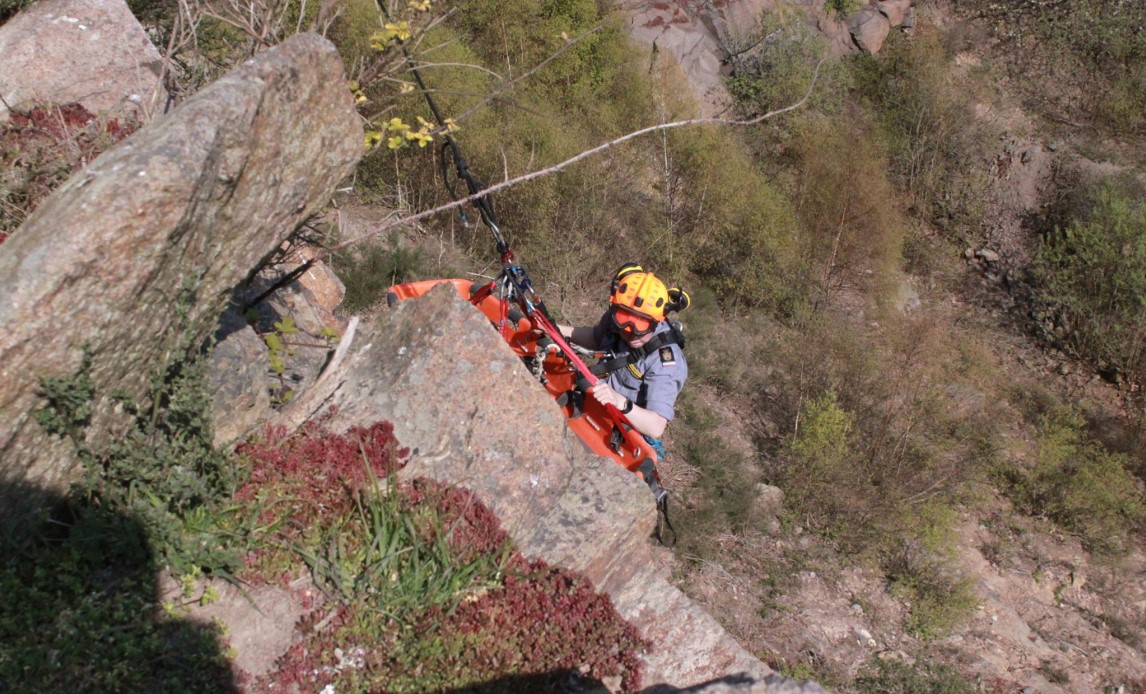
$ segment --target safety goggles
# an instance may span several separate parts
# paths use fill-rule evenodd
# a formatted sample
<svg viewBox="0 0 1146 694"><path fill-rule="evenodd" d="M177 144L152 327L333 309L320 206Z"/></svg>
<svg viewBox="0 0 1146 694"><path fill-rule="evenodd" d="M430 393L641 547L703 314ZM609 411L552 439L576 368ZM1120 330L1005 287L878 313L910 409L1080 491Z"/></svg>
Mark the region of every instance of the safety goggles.
<svg viewBox="0 0 1146 694"><path fill-rule="evenodd" d="M613 324L620 333L634 337L640 337L649 333L656 327L656 321L646 316L630 312L619 307L614 306L611 312L611 317Z"/></svg>

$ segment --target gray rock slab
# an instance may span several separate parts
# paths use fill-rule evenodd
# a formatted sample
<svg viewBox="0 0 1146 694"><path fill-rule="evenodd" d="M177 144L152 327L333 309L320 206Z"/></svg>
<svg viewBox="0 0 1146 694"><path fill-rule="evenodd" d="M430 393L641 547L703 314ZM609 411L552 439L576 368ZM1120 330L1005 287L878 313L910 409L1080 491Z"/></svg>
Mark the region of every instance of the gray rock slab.
<svg viewBox="0 0 1146 694"><path fill-rule="evenodd" d="M88 352L97 400L86 440L97 447L115 435L115 394L142 400L150 380L183 350L196 349L212 331L235 286L268 256L305 219L328 201L338 182L351 172L363 152L361 127L337 52L325 38L305 33L257 56L96 159L52 194L0 248L0 394L0 489L32 486L61 493L75 476L75 455L68 441L45 433L32 414L44 404L37 392L42 378L74 376ZM34 510L37 500L0 495L0 523Z"/></svg>
<svg viewBox="0 0 1146 694"><path fill-rule="evenodd" d="M0 27L0 54L2 61L0 72L0 123L7 120L9 107L21 110L42 103L59 104L77 102L92 112L133 113L145 121L163 109L166 94L161 81L162 57L123 0L38 0Z"/></svg>
<svg viewBox="0 0 1146 694"><path fill-rule="evenodd" d="M848 16L847 25L853 40L858 48L867 54L874 54L878 52L890 32L891 25L887 17L874 7L866 6Z"/></svg>

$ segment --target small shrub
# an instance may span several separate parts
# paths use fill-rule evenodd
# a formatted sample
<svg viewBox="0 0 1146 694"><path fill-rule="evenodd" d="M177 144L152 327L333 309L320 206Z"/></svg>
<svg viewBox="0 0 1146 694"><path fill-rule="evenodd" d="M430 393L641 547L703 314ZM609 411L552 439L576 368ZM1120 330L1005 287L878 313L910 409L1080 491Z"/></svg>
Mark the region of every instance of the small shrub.
<svg viewBox="0 0 1146 694"><path fill-rule="evenodd" d="M706 128L669 134L669 141L673 154L672 167L682 186L684 198L678 213L682 221L674 227L678 238L670 245L654 246L651 250L656 254L672 248L676 256L655 258L661 264L676 265L691 272L717 293L725 309L759 307L781 316L791 316L803 300L807 283L799 263L797 221L793 207L780 189L759 170L727 132Z"/></svg>
<svg viewBox="0 0 1146 694"><path fill-rule="evenodd" d="M936 32L923 32L911 41L890 42L878 57L860 57L851 62L857 91L869 106L880 124L889 148L892 178L910 197L909 206L914 212L942 229L948 237L965 244L977 242L982 232L979 222L988 181L984 155L991 132L976 124L974 86L965 82L953 87L949 61Z"/></svg>
<svg viewBox="0 0 1146 694"><path fill-rule="evenodd" d="M815 274L816 296L814 306L829 305L834 295L845 289L864 292L879 301L898 280L906 223L888 202L897 196L885 173L887 167L879 148L861 130L840 118L831 119L811 116L802 119L793 130L792 154L799 174L795 204L803 227L801 252Z"/></svg>
<svg viewBox="0 0 1146 694"><path fill-rule="evenodd" d="M912 665L896 660L875 659L864 668L856 678L854 685L857 692L861 694L973 694L979 690L975 683L965 678L954 669L945 665L917 664Z"/></svg>
<svg viewBox="0 0 1146 694"><path fill-rule="evenodd" d="M851 14L858 10L862 5L860 0L828 0L825 7L831 11L840 19L845 19Z"/></svg>
<svg viewBox="0 0 1146 694"><path fill-rule="evenodd" d="M1080 355L1105 369L1132 380L1146 378L1146 207L1116 187L1108 185L1098 189L1087 214L1045 238L1036 251L1034 267L1037 299L1046 313L1057 317L1057 325L1051 329L1052 338L1058 338Z"/></svg>
<svg viewBox="0 0 1146 694"><path fill-rule="evenodd" d="M720 416L706 407L699 399L698 392L690 387L683 391L678 402L669 457L673 460L679 459L696 471L696 476L689 484L688 503L676 507L679 520L674 516L674 525L693 529L678 538L680 552L703 560L722 561L719 548L709 541L712 537L732 533L738 534L760 529L758 524L766 520L753 512L759 473L753 461L726 441Z"/></svg>
<svg viewBox="0 0 1146 694"><path fill-rule="evenodd" d="M837 525L847 523L848 509L853 501L863 494L853 475L856 469L853 445L850 439L854 425L854 416L839 405L835 393L830 391L803 405L796 434L788 449L791 458L782 474L780 485L785 491L787 501L810 518L816 519L819 530L832 534L839 529Z"/></svg>
<svg viewBox="0 0 1146 694"><path fill-rule="evenodd" d="M132 513L146 529L146 537L157 559L180 574L199 566L224 573L238 565L238 556L221 537L221 504L235 487L236 473L223 455L214 449L211 431L211 399L204 386L207 360L177 362L153 381L147 404L121 399L120 404L131 419L128 428L103 447L92 447L84 438L96 392L90 378L91 360L87 355L73 377L43 379L39 389L47 404L33 415L47 432L72 438L84 471L82 490L83 503L114 511Z"/></svg>
<svg viewBox="0 0 1146 694"><path fill-rule="evenodd" d="M885 556L884 569L894 592L908 603L909 611L907 629L919 639L930 640L943 637L972 613L978 602L970 579L961 575L942 555L928 549L918 542L908 540L902 542L900 547Z"/></svg>
<svg viewBox="0 0 1146 694"><path fill-rule="evenodd" d="M375 306L383 300L386 289L395 284L421 279L425 272L426 262L421 249L404 245L397 233L393 233L386 246L370 243L361 248L351 247L336 253L331 260L332 268L346 287L346 292L342 305L343 310L352 313L368 309Z"/></svg>
<svg viewBox="0 0 1146 694"><path fill-rule="evenodd" d="M1045 515L1080 537L1087 548L1099 553L1119 555L1129 548L1129 534L1146 524L1146 485L1129 472L1125 456L1110 452L1086 436L1083 421L1076 412L1065 410L1048 415L1040 425L1033 464L1028 467L1013 466L1002 471L1009 484L1010 494L1020 507L1029 513Z"/></svg>
<svg viewBox="0 0 1146 694"><path fill-rule="evenodd" d="M740 117L749 118L792 105L811 93L808 108L823 113L839 113L849 86L850 75L843 64L836 60L822 60L829 51L820 36L810 28L802 16L771 12L764 17L760 26L752 35L729 47L731 74L725 81ZM832 0L841 7L854 3L858 7L858 0ZM771 121L766 127L784 127ZM812 80L815 75L817 81L813 89Z"/></svg>

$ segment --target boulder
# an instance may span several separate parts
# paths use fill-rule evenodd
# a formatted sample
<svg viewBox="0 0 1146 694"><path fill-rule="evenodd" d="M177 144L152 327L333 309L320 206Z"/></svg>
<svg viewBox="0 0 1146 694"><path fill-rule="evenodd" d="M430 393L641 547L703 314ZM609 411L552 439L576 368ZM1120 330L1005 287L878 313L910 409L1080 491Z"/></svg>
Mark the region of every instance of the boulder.
<svg viewBox="0 0 1146 694"><path fill-rule="evenodd" d="M497 516L524 555L577 571L611 597L619 613L657 646L646 656L645 685L690 686L738 671L765 678L772 671L728 636L717 622L670 583L651 554L650 536L657 520L653 497L642 481L615 463L592 455L564 424L561 411L485 318L447 285L375 317L340 345L340 352L318 382L279 412L279 422L291 428L318 414L336 432L386 419L394 424L396 438L415 452L402 475L426 476L471 489Z"/></svg>
<svg viewBox="0 0 1146 694"><path fill-rule="evenodd" d="M865 53L874 54L878 52L890 31L891 25L887 17L874 7L866 6L847 17L847 25L852 39L858 48Z"/></svg>
<svg viewBox="0 0 1146 694"><path fill-rule="evenodd" d="M315 249L305 246L293 246L276 255L275 259L260 269L248 284L236 292L236 304L249 308L249 316L260 335L278 334L286 349L277 355L280 360L278 372L271 374L270 386L277 402L286 401L313 382L329 359L335 347L330 335L340 335L345 329L345 323L333 313L345 294L345 286L318 257ZM279 327L288 321L293 327L285 334Z"/></svg>
<svg viewBox="0 0 1146 694"><path fill-rule="evenodd" d="M62 104L76 101L92 112L130 113L145 121L153 114L162 112L167 96L162 83L162 57L123 0L38 0L0 27L0 53L3 57L3 68L0 72L0 122L7 120L9 109L24 110L41 103Z"/></svg>
<svg viewBox="0 0 1146 694"><path fill-rule="evenodd" d="M780 515L783 511L784 492L780 488L762 483L756 483L756 495L753 507L754 513L761 515L776 516Z"/></svg>
<svg viewBox="0 0 1146 694"><path fill-rule="evenodd" d="M913 0L880 0L875 3L875 7L883 16L887 18L891 28L899 27L904 24L912 9Z"/></svg>
<svg viewBox="0 0 1146 694"><path fill-rule="evenodd" d="M212 421L215 446L222 448L240 438L271 413L271 404L268 377L269 354L267 346L235 306L221 315L210 358L209 381L212 392Z"/></svg>
<svg viewBox="0 0 1146 694"><path fill-rule="evenodd" d="M338 182L351 172L362 152L362 131L335 47L320 36L304 33L247 62L95 160L44 201L21 228L0 247L0 367L0 490L17 481L61 492L75 476L75 456L69 441L45 433L32 414L45 405L37 390L43 379L73 377L88 357L94 393L93 417L86 431L87 443L99 447L115 434L115 395L143 400L150 380L171 360L197 347L210 335L235 286L276 249L299 224L328 201ZM0 498L0 524L35 508L36 501Z"/></svg>

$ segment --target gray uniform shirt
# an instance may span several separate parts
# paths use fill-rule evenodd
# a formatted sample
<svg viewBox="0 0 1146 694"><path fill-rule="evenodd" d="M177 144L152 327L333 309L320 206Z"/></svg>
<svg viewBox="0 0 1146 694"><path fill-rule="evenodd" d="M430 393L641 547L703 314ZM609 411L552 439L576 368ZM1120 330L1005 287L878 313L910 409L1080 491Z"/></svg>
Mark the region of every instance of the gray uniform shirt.
<svg viewBox="0 0 1146 694"><path fill-rule="evenodd" d="M687 377L688 369L684 354L679 345L671 344L656 350L632 366L643 376L639 378L630 368L622 368L613 372L606 377L607 382L616 391L633 401L636 405L655 412L670 421L674 418L676 400ZM611 351L619 357L627 355L631 350L612 328L610 315L606 313L594 328L594 337L601 349ZM653 332L659 334L669 332L670 326L662 320Z"/></svg>

